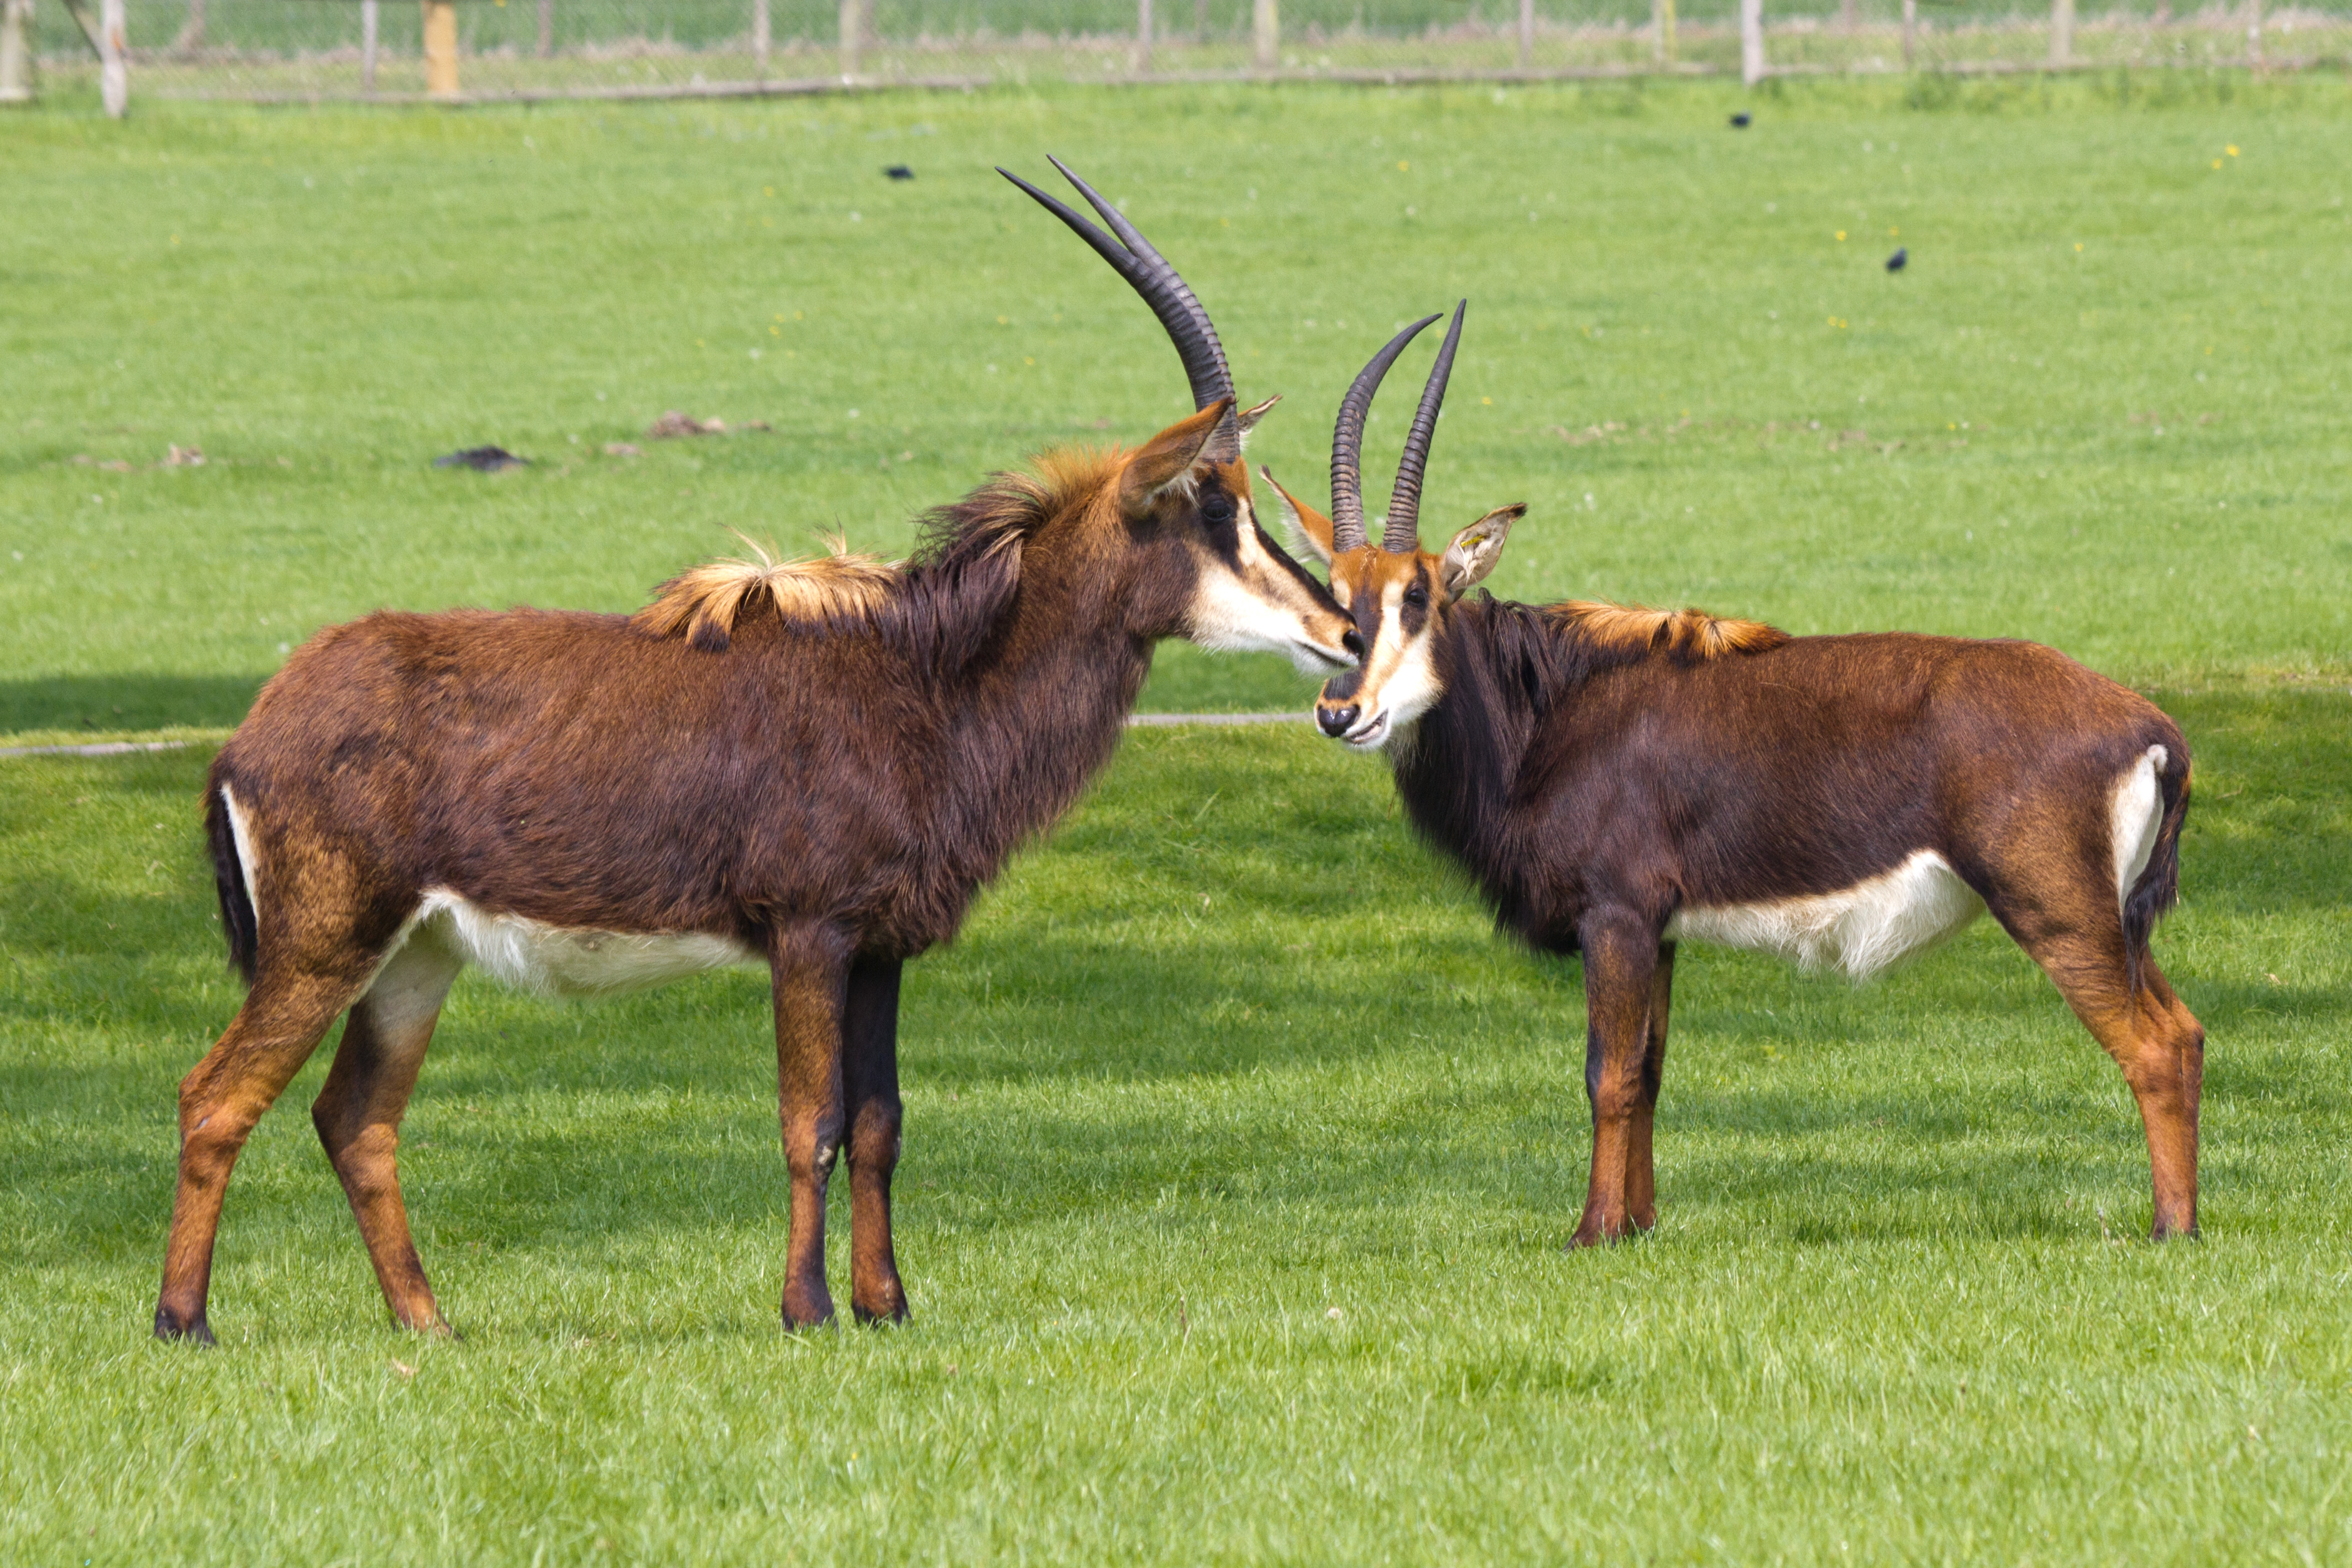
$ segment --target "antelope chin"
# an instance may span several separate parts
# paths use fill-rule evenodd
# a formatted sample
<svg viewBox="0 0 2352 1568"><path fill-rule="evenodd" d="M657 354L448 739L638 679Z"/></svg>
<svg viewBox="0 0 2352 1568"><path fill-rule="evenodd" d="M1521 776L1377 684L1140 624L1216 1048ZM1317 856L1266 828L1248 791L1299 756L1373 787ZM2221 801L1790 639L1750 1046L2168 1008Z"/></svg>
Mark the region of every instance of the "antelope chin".
<svg viewBox="0 0 2352 1568"><path fill-rule="evenodd" d="M1391 709L1385 707L1349 730L1340 738L1349 747L1360 752L1377 750L1390 738L1391 731Z"/></svg>
<svg viewBox="0 0 2352 1568"><path fill-rule="evenodd" d="M1292 642L1285 650L1297 671L1303 674L1323 677L1354 667L1356 663L1352 655L1330 650L1303 640Z"/></svg>

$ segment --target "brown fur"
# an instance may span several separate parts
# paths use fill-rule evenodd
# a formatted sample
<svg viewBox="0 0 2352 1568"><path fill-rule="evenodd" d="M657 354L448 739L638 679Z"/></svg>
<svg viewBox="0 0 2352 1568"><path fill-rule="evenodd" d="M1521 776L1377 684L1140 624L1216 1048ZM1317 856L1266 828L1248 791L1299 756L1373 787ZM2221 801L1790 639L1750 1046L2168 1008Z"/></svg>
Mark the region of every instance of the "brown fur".
<svg viewBox="0 0 2352 1568"><path fill-rule="evenodd" d="M1352 629L1326 592L1253 528L1244 470L1200 456L1225 410L1219 402L1129 453L1050 455L1029 475L1002 475L935 516L911 561L727 562L681 575L636 617L535 611L378 613L313 637L272 681L212 766L208 805L225 929L252 987L236 1020L182 1084L180 1170L156 1333L202 1338L215 1234L228 1174L250 1129L344 1010L352 1019L314 1115L396 1321L423 1330L446 1327L411 1240L394 1166L398 1126L450 977L433 931L406 936L430 894L574 932L709 938L765 958L772 974L782 1124L793 1214L782 1312L791 1324L831 1315L824 1266L824 1186L837 1155L852 1162L853 1306L862 1318L895 1318L907 1309L889 1240L888 1188L900 1138L895 1026L901 962L953 937L978 888L1071 803L1116 746L1159 639L1190 633L1211 574L1337 666ZM225 789L247 819L249 858L230 831Z"/></svg>

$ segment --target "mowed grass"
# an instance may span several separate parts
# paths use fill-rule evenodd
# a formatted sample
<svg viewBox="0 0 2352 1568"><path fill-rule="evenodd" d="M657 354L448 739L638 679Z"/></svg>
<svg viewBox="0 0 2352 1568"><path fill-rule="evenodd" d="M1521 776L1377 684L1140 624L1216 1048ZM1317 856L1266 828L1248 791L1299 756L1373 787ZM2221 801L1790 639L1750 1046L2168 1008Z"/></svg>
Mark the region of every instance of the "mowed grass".
<svg viewBox="0 0 2352 1568"><path fill-rule="evenodd" d="M0 762L9 982L0 1207L0 1552L15 1562L1038 1561L2326 1562L2352 1552L2347 1051L2347 714L2340 700L2272 694L2179 698L2203 786L2162 956L2210 1029L2202 1244L2147 1245L2145 1151L2121 1081L2027 961L1991 927L1864 992L1716 952L1683 963L1659 1145L1664 1216L1653 1239L1598 1253L1562 1252L1582 1197L1581 1000L1575 969L1516 955L1405 838L1380 769L1300 732L1139 731L1088 804L988 896L963 943L909 969L902 1044L910 1116L898 1234L917 1316L907 1329L783 1335L773 1320L786 1225L762 983L721 976L595 1009L553 1007L462 981L409 1121L404 1165L424 1256L466 1341L439 1345L390 1329L343 1202L304 1116L324 1052L258 1131L233 1186L214 1290L215 1354L146 1340L172 1171L172 1085L236 1002L208 934L209 891L192 832L202 756Z"/></svg>
<svg viewBox="0 0 2352 1568"><path fill-rule="evenodd" d="M1534 502L1495 585L1507 595L1690 601L1812 632L1888 625L2042 638L2156 694L2197 748L2198 789L2161 960L2210 1029L2202 1243L2149 1247L2145 1147L2121 1080L2027 961L1990 926L1863 991L1696 949L1680 965L1653 1239L1570 1256L1585 1161L1580 975L1497 942L1472 895L1410 841L1381 768L1294 729L1139 731L1081 809L983 898L963 941L909 967L902 1030L910 1123L898 1219L913 1324L785 1336L774 1323L785 1220L764 986L732 974L589 1008L459 985L408 1124L403 1163L422 1251L464 1343L394 1333L306 1115L326 1051L262 1124L232 1186L214 1291L216 1354L147 1340L171 1186L173 1086L234 1011L197 828L205 754L0 759L0 1549L6 1562L1681 1561L2325 1562L2352 1557L2352 1251L2347 1251L2352 803L2345 354L2352 97L2336 78L1969 88L1922 110L1895 88L1790 89L1736 135L1720 90L1196 91L435 115L163 110L110 128L55 111L0 119L16 214L0 238L0 733L214 734L310 629L384 603L629 606L679 565L755 537L904 548L912 515L1049 441L1137 439L1182 411L1173 353L1103 267L986 170L1061 151L1125 200L1215 310L1248 393L1289 392L1254 451L1315 492L1336 393L1394 322L1470 294L1473 323L1431 479L1431 532L1507 498ZM1286 672L1172 651L1148 696L1164 709L1304 706ZM429 470L432 455L492 439L541 461L495 479ZM667 406L774 429L667 444L640 433ZM1410 395L1374 427L1376 486ZM167 443L204 446L205 467L156 467Z"/></svg>

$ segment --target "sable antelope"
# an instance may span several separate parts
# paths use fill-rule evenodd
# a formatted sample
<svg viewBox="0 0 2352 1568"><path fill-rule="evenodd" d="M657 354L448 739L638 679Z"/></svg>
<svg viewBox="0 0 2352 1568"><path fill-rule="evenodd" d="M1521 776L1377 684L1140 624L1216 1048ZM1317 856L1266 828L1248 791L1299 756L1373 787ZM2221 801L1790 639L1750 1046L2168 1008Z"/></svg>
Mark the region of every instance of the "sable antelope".
<svg viewBox="0 0 2352 1568"><path fill-rule="evenodd" d="M2131 1085L2150 1147L2156 1238L2196 1232L2196 1156L2204 1033L2148 953L2151 926L2174 904L2191 759L2179 727L2148 701L2042 645L1895 633L1797 638L1750 622L1591 602L1535 606L1464 596L1495 567L1520 505L1486 514L1434 555L1420 549L1416 514L1428 448L1463 324L1457 308L1412 422L1377 548L1367 541L1358 461L1367 410L1388 366L1433 316L1397 335L1357 378L1341 404L1334 439L1330 517L1284 493L1284 506L1368 644L1358 669L1328 680L1315 708L1321 730L1360 750L1384 749L1414 827L1473 873L1504 927L1541 951L1582 952L1589 1018L1586 1082L1594 1125L1589 1197L1573 1241L1587 1246L1654 1225L1652 1123L1663 1071L1675 942L1684 939L1758 949L1862 978L1948 938L1987 909L2048 975Z"/></svg>
<svg viewBox="0 0 2352 1568"><path fill-rule="evenodd" d="M805 562L722 562L686 571L634 617L545 612L376 614L315 636L268 685L210 769L207 819L222 919L249 993L233 1023L180 1087L180 1166L155 1332L205 1340L209 1267L226 1182L246 1136L341 1011L350 1019L313 1116L398 1323L446 1331L411 1239L394 1166L395 1134L446 991L465 963L544 992L613 992L731 963L766 964L772 977L791 1214L784 1322L814 1324L833 1312L824 1272L824 1191L837 1153L846 1150L852 1188L853 1308L862 1321L905 1315L890 1233L889 1185L901 1144L896 1016L902 962L954 936L974 893L1023 841L1054 822L1113 750L1160 638L1286 653L1318 674L1353 661L1352 622L1255 521L1241 437L1267 405L1241 412L1211 320L1174 269L1115 209L1070 174L1118 241L1033 186L1022 186L1088 240L1150 305L1178 347L1199 411L1130 452L1050 454L933 515L928 541L899 567L845 553Z"/></svg>

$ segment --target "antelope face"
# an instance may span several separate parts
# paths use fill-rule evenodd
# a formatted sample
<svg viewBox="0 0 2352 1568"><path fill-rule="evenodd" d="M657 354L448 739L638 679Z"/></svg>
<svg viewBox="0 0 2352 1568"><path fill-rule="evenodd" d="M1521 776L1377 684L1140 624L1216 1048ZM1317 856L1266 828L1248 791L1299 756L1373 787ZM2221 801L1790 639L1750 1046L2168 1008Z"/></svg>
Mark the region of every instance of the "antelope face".
<svg viewBox="0 0 2352 1568"><path fill-rule="evenodd" d="M1149 633L1172 632L1210 650L1283 653L1302 673L1323 676L1353 666L1363 646L1353 620L1321 584L1268 535L1257 518L1245 464L1216 461L1203 451L1225 410L1221 402L1161 433L1131 457L1121 481L1121 506L1138 546L1150 562L1133 595ZM1244 432L1264 406L1240 415ZM1174 591L1154 592L1163 583Z"/></svg>
<svg viewBox="0 0 2352 1568"><path fill-rule="evenodd" d="M1333 555L1329 550L1331 522L1276 486L1302 546L1328 562L1332 594L1347 611L1363 649L1358 666L1326 682L1315 708L1321 732L1359 750L1378 750L1405 730L1444 695L1439 653L1452 605L1494 569L1510 528L1526 510L1523 504L1493 510L1457 535L1442 555L1421 550L1416 544L1401 550L1368 544Z"/></svg>
<svg viewBox="0 0 2352 1568"><path fill-rule="evenodd" d="M1360 489L1360 446L1369 408L1388 369L1416 335L1438 319L1434 314L1401 330L1358 375L1342 401L1335 430L1331 475L1333 512L1328 517L1296 498L1266 472L1296 538L1329 568L1331 591L1348 611L1362 649L1358 668L1328 681L1317 704L1316 717L1323 733L1361 751L1381 747L1407 730L1444 695L1441 649L1451 607L1496 564L1510 527L1527 509L1521 504L1490 512L1456 536L1443 554L1433 555L1419 547L1417 517L1423 475L1466 311L1466 300L1457 309L1433 367L1405 444L1377 546L1368 534Z"/></svg>

